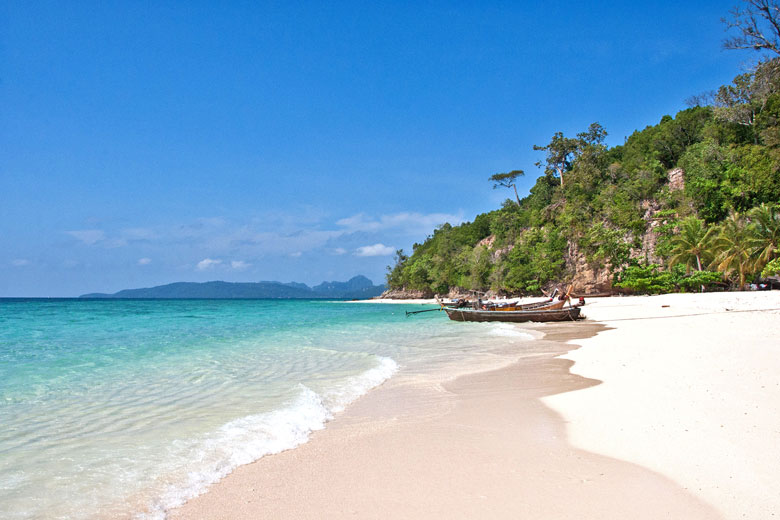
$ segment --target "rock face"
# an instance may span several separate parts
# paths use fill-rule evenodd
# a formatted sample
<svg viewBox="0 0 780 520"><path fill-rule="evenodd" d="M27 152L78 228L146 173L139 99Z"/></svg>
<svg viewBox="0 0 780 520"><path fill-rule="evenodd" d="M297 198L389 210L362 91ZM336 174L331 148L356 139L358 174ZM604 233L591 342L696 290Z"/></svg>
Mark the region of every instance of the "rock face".
<svg viewBox="0 0 780 520"><path fill-rule="evenodd" d="M640 248L632 250L631 257L643 261L648 264L654 263L658 264L662 263L662 259L656 254L656 247L659 236L657 230L658 226L663 225L663 219L656 216L660 210L660 204L654 200L643 200L640 206L644 211L643 218L647 225L646 229L640 238L641 244Z"/></svg>
<svg viewBox="0 0 780 520"><path fill-rule="evenodd" d="M685 173L682 168L675 168L668 171L669 186L670 190L674 191L679 190L683 190L685 187L685 182L684 177Z"/></svg>
<svg viewBox="0 0 780 520"><path fill-rule="evenodd" d="M390 289L383 292L378 298L383 299L410 299L433 298L434 294L430 291L422 291L402 289Z"/></svg>
<svg viewBox="0 0 780 520"><path fill-rule="evenodd" d="M497 237L492 234L478 242L477 247L483 246L487 248L489 252L493 263L497 262L502 256L507 254L514 248L514 244L508 245L502 248L493 248Z"/></svg>
<svg viewBox="0 0 780 520"><path fill-rule="evenodd" d="M475 297L472 291L453 286L447 294L437 295L428 291L418 291L402 289L390 290L385 291L379 298L384 299L429 299L438 296L445 299L467 299ZM495 297L491 292L480 296L486 298Z"/></svg>
<svg viewBox="0 0 780 520"><path fill-rule="evenodd" d="M573 287L572 291L576 294L590 294L610 291L612 287L612 273L608 266L602 266L588 262L584 253L580 251L576 244L570 242L565 256L566 270L574 275L570 282Z"/></svg>
<svg viewBox="0 0 780 520"><path fill-rule="evenodd" d="M481 240L477 243L477 246L484 246L488 248L488 249L492 249L493 245L494 244L496 239L496 235L492 234L487 237Z"/></svg>
<svg viewBox="0 0 780 520"><path fill-rule="evenodd" d="M472 291L458 287L452 287L446 296L449 299L467 299L475 297L475 293ZM478 295L477 296L487 299L496 296L490 292L487 293Z"/></svg>
<svg viewBox="0 0 780 520"><path fill-rule="evenodd" d="M575 244L569 243L566 259L566 271L575 274L571 280L575 293L592 293L607 292L612 290L612 278L613 272L610 265L601 265L589 263L584 255ZM664 222L664 218L657 215L661 210L660 204L654 200L646 200L641 202L640 207L643 211L643 218L646 223L646 230L639 238L639 246L631 249L630 257L648 264L654 263L661 264L663 259L655 253L659 236L658 229ZM629 235L623 238L628 242L633 242L633 237Z"/></svg>

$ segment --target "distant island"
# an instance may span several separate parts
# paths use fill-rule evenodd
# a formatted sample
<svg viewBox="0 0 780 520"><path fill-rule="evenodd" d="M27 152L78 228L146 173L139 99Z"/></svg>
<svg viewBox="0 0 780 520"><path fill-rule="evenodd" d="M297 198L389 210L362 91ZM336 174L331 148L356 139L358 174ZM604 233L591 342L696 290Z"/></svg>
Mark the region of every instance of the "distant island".
<svg viewBox="0 0 780 520"><path fill-rule="evenodd" d="M374 285L372 281L359 274L346 282L325 282L313 287L301 283L291 282L287 283L268 281L241 283L218 281L200 283L194 282L180 282L148 288L126 289L112 294L92 293L81 295L80 298L129 299L185 299L189 298L220 299L237 299L268 298L291 299L364 299L379 296L385 289L385 285Z"/></svg>

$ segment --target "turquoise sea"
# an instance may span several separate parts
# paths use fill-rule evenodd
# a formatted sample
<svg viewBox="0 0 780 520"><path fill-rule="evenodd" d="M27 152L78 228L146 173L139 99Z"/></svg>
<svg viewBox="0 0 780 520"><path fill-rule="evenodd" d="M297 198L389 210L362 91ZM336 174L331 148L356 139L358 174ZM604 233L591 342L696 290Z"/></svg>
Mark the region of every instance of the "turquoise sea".
<svg viewBox="0 0 780 520"><path fill-rule="evenodd" d="M76 300L0 299L0 519L123 517L164 518L165 511L198 494L238 466L299 445L349 403L396 374L419 374L445 365L461 363L484 352L486 341L526 341L530 337L504 325L451 323L442 313L432 312L405 318L404 310L420 310L420 306L281 300Z"/></svg>

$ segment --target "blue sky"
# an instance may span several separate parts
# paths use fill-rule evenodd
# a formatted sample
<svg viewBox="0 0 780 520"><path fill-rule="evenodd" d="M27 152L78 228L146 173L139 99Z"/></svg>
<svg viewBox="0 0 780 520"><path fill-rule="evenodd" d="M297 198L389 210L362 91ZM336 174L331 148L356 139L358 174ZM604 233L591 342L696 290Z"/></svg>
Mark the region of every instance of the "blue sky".
<svg viewBox="0 0 780 520"><path fill-rule="evenodd" d="M539 174L532 145L547 143L554 132L575 133L597 120L609 131L609 144L621 144L627 135L684 108L685 98L728 82L756 56L719 48L725 32L720 21L736 1L678 2L418 2L56 2L10 1L0 6L0 296L69 296L182 281L298 281L312 284L364 274L379 284L396 248L409 249L444 221L456 223L497 207L511 193L492 190L487 178L495 172L523 169L527 174L520 187L525 194Z"/></svg>

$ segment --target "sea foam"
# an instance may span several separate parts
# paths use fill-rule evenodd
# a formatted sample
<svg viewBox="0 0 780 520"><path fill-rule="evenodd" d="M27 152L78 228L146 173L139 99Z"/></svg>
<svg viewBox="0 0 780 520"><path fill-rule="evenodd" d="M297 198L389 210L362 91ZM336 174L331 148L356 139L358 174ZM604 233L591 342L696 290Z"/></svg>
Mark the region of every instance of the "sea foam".
<svg viewBox="0 0 780 520"><path fill-rule="evenodd" d="M180 471L182 478L180 482L170 485L146 512L140 513L135 517L145 519L163 519L168 511L203 493L212 484L220 480L242 465L248 464L268 455L276 454L296 447L308 441L311 433L324 428L325 424L352 402L391 377L398 369L397 363L390 358L378 356L378 365L327 390L323 397L301 383L299 395L291 402L279 409L236 419L225 424L216 431L199 439L179 443L171 450L177 453L179 459L188 461L186 471Z"/></svg>
<svg viewBox="0 0 780 520"><path fill-rule="evenodd" d="M492 336L507 337L529 340L535 339L532 335L527 332L523 331L514 325L507 323L497 323L489 325L491 328L488 334Z"/></svg>

